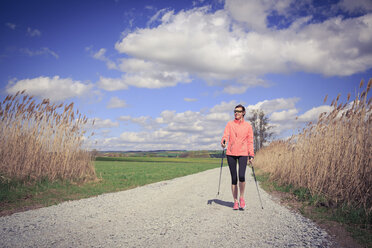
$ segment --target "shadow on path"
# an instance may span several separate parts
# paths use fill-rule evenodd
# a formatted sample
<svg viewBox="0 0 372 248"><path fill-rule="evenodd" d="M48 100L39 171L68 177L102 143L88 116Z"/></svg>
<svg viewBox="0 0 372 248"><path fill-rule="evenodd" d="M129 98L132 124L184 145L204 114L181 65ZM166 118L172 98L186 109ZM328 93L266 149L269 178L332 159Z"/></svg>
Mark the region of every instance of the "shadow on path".
<svg viewBox="0 0 372 248"><path fill-rule="evenodd" d="M229 202L217 199L212 199L207 201L207 205L212 205L210 204L214 203L224 206L231 208L232 208L234 204L232 203L234 202Z"/></svg>

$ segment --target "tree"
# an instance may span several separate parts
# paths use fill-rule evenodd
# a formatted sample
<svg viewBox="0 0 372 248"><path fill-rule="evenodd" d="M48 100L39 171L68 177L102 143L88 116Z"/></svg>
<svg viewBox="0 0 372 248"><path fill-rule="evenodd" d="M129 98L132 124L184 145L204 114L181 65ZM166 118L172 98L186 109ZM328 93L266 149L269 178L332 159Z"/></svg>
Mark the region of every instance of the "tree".
<svg viewBox="0 0 372 248"><path fill-rule="evenodd" d="M251 110L250 115L248 119L251 123L253 129L254 139L254 149L256 153L260 148L262 148L264 144L264 143L268 141L273 135L273 133L269 131L273 128L272 127L269 123L269 119L261 109L255 109Z"/></svg>

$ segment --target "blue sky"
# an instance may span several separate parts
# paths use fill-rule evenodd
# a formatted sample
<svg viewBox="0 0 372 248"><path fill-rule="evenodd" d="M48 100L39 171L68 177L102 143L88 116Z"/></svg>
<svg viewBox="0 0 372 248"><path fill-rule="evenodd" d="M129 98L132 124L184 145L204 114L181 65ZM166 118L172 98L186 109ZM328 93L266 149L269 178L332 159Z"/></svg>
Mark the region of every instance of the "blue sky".
<svg viewBox="0 0 372 248"><path fill-rule="evenodd" d="M350 93L354 94L361 80L368 81L372 74L372 2L368 0L314 1L274 0L261 1L257 0L133 1L120 0L80 1L50 1L2 0L0 5L0 93L2 98L23 89L29 94L39 98L49 98L55 102L74 102L76 107L88 117L95 120L95 135L86 144L88 148L102 150L217 149L226 123L233 118L233 107L242 102L248 111L257 108L263 109L270 119L276 138L286 138L309 121L315 121L321 112L329 111L330 102L340 93L343 100ZM323 98L328 94L328 100L324 105Z"/></svg>

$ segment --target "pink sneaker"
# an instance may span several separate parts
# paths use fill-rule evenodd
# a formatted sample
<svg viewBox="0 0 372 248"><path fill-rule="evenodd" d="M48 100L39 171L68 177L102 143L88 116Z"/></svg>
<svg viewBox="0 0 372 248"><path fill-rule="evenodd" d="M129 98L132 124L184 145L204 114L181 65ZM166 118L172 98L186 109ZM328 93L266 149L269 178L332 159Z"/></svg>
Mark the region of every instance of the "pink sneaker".
<svg viewBox="0 0 372 248"><path fill-rule="evenodd" d="M241 209L245 209L246 206L244 198L241 197L240 200L240 207Z"/></svg>
<svg viewBox="0 0 372 248"><path fill-rule="evenodd" d="M238 210L239 209L239 205L237 201L235 202L234 203L233 210Z"/></svg>

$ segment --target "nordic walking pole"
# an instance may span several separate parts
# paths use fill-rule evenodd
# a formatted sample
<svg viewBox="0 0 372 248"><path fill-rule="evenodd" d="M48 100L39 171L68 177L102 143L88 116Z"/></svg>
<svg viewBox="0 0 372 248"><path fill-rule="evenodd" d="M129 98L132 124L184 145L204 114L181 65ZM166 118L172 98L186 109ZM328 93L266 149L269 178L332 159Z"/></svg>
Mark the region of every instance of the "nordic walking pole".
<svg viewBox="0 0 372 248"><path fill-rule="evenodd" d="M220 171L220 175L219 180L218 191L217 195L219 195L220 187L221 178L222 170L223 163L224 153L225 149L223 147L222 156L221 164ZM225 143L225 139L223 143L224 145Z"/></svg>
<svg viewBox="0 0 372 248"><path fill-rule="evenodd" d="M257 190L260 202L262 208L263 210L263 207L259 191L256 178L253 165L251 161L250 164L251 165L254 178L256 185Z"/></svg>

